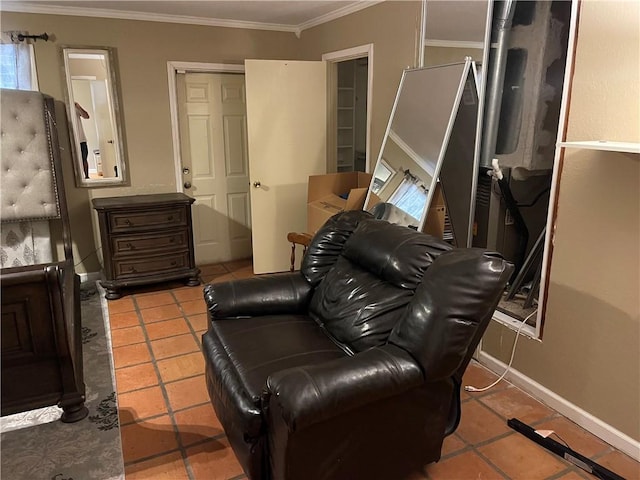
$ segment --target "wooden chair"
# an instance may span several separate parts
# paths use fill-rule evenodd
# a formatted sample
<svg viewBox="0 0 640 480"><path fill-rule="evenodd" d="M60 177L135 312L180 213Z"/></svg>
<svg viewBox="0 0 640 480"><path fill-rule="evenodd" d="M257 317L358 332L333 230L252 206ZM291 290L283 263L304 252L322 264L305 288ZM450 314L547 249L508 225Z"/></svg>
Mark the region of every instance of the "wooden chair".
<svg viewBox="0 0 640 480"><path fill-rule="evenodd" d="M292 243L291 252L291 261L290 270L292 273L295 269L295 262L296 256L295 252L297 244L303 246L303 257L306 252L307 248L311 241L312 235L307 233L289 232L287 236L287 240Z"/></svg>

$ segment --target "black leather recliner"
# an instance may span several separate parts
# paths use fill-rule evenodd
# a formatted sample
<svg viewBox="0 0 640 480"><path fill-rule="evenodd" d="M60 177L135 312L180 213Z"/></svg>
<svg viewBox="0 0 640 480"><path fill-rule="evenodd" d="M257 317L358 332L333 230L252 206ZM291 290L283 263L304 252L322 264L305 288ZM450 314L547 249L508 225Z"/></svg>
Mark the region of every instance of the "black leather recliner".
<svg viewBox="0 0 640 480"><path fill-rule="evenodd" d="M462 376L499 300L513 267L498 254L476 249L455 249L434 237L376 219L363 211L350 211L333 216L313 238L299 272L271 275L205 286L205 295L210 323L203 337L207 385L211 401L239 460L250 479L327 480L352 479L401 480L439 458L443 439L457 428L460 417L459 390Z"/></svg>

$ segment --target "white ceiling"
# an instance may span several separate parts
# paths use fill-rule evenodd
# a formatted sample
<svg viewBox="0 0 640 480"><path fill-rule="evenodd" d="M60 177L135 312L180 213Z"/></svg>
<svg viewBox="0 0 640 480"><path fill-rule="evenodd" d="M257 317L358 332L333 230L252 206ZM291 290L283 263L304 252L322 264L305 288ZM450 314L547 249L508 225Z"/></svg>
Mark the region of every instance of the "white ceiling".
<svg viewBox="0 0 640 480"><path fill-rule="evenodd" d="M146 0L140 1L116 0L109 1L95 0L84 1L70 0L45 0L9 1L1 0L0 11L11 11L130 19L259 29L289 31L298 33L306 28L320 24L376 4L380 1L314 0L295 1L291 0L270 1L272 0L196 1L185 0L169 1Z"/></svg>

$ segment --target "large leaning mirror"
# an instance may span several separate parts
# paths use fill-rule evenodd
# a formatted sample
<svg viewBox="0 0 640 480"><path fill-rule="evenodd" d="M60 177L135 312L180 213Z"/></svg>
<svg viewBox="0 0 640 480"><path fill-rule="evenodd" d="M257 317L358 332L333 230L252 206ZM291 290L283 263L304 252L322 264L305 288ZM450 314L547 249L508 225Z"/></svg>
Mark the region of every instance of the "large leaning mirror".
<svg viewBox="0 0 640 480"><path fill-rule="evenodd" d="M72 135L74 166L76 185L80 187L93 187L114 186L126 183L126 165L122 131L122 122L118 92L115 50L107 47L86 48L82 47L62 47L67 110Z"/></svg>
<svg viewBox="0 0 640 480"><path fill-rule="evenodd" d="M467 227L469 223L475 151L477 108L477 91L472 61L420 69L406 70L403 74L365 205L376 217L421 230L426 220L429 207L436 200L436 191L440 190L444 202L448 192L456 190L454 197L463 208L455 209L455 219L451 208L451 224L458 228L453 242L464 245L467 241ZM446 183L442 177L441 170L447 178Z"/></svg>

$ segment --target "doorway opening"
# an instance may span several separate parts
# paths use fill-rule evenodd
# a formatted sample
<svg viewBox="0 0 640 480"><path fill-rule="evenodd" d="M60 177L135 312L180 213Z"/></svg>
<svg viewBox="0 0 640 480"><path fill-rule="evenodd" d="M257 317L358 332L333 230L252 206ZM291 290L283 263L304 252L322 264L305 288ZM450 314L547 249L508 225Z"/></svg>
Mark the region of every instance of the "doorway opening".
<svg viewBox="0 0 640 480"><path fill-rule="evenodd" d="M325 54L321 58L329 63L329 110L327 140L328 172L371 171L370 147L371 106L373 71L373 43Z"/></svg>

